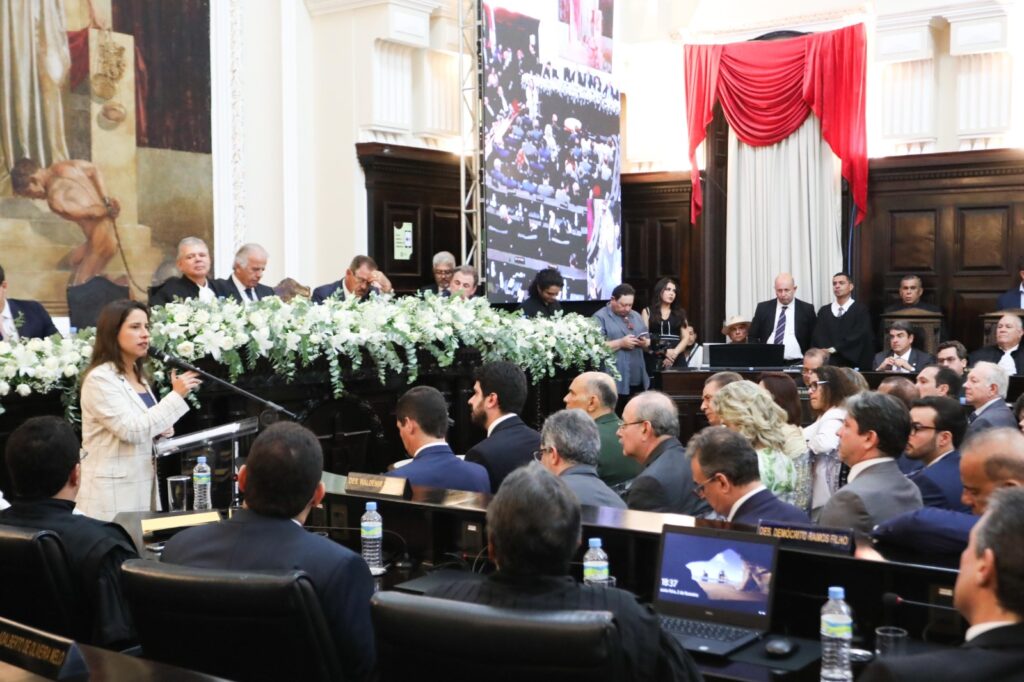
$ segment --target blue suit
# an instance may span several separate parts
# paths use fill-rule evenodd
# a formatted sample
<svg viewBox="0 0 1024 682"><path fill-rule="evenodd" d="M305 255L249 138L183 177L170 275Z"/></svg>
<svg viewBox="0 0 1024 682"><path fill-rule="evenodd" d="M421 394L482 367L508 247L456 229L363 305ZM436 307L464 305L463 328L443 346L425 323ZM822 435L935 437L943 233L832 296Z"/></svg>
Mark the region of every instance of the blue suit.
<svg viewBox="0 0 1024 682"><path fill-rule="evenodd" d="M35 301L27 300L7 299L18 330L18 337L23 338L46 338L59 332L54 325L50 316L42 305ZM20 326L17 326L21 316Z"/></svg>
<svg viewBox="0 0 1024 682"><path fill-rule="evenodd" d="M732 518L733 523L757 526L761 520L777 522L810 524L810 517L798 508L779 499L769 489L764 489L744 501Z"/></svg>
<svg viewBox="0 0 1024 682"><path fill-rule="evenodd" d="M924 505L966 513L970 513L970 509L960 501L963 488L960 477L959 466L961 456L959 450L954 450L935 463L908 474L908 478L917 485L921 492Z"/></svg>
<svg viewBox="0 0 1024 682"><path fill-rule="evenodd" d="M1021 287L1020 285L1001 294L997 301L997 310L1017 309L1021 308Z"/></svg>
<svg viewBox="0 0 1024 682"><path fill-rule="evenodd" d="M989 429L1000 428L1018 428L1018 422L1004 400L1000 399L983 408L980 412L974 410L968 418L968 427L965 433L965 440L975 434Z"/></svg>
<svg viewBox="0 0 1024 682"><path fill-rule="evenodd" d="M496 425L489 436L472 447L466 454L466 461L483 465L488 474L492 492L496 492L507 475L520 466L528 464L534 459L532 453L540 447L540 434L525 424L518 415L514 415Z"/></svg>
<svg viewBox="0 0 1024 682"><path fill-rule="evenodd" d="M447 443L438 443L422 450L409 464L387 473L387 476L406 478L411 484L443 489L449 489L485 493L489 493L491 488L487 470L481 465L463 461L456 457Z"/></svg>
<svg viewBox="0 0 1024 682"><path fill-rule="evenodd" d="M278 571L301 570L308 574L319 598L323 613L333 635L346 680L369 680L375 665L375 644L370 612L370 599L373 593L373 581L365 561L352 551L324 537L308 532L291 519L265 516L244 508L235 512L231 519L218 523L200 526L180 532L167 542L161 561L179 565L235 571Z"/></svg>
<svg viewBox="0 0 1024 682"><path fill-rule="evenodd" d="M882 543L934 554L956 554L961 552L968 544L970 530L980 517L969 514L933 507L925 507L894 517L877 525L870 535Z"/></svg>

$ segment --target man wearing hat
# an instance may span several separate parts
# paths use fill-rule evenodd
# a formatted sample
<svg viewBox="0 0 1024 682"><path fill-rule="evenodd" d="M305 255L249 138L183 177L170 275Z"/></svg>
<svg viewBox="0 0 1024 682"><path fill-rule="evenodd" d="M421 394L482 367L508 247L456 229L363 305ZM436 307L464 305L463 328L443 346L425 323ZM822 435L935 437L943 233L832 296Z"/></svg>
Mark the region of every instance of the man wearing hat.
<svg viewBox="0 0 1024 682"><path fill-rule="evenodd" d="M726 336L727 343L748 343L748 332L751 324L750 320L741 315L735 315L728 318L723 325L722 330L722 334Z"/></svg>

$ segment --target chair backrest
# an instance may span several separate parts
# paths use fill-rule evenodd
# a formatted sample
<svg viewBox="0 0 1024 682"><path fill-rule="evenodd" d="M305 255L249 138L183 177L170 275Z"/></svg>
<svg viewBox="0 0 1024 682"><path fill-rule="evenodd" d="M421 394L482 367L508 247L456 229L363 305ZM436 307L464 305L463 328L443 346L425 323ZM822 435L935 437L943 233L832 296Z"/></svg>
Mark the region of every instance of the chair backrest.
<svg viewBox="0 0 1024 682"><path fill-rule="evenodd" d="M622 679L621 648L612 613L605 611L542 611L502 608L396 592L380 592L373 596L371 610L377 642L378 667L382 682L395 682L419 679L428 672L449 682L460 680L479 681L521 680L562 682L616 680Z"/></svg>
<svg viewBox="0 0 1024 682"><path fill-rule="evenodd" d="M247 573L176 566L140 559L125 562L122 567L124 588L134 620L144 657L243 682L269 680L342 681L343 674L336 650L311 581L303 571L271 573Z"/></svg>
<svg viewBox="0 0 1024 682"><path fill-rule="evenodd" d="M79 329L95 326L100 312L107 303L116 300L129 298L129 287L118 285L103 276L97 276L80 285L72 286L67 288L67 297L69 312L70 326Z"/></svg>
<svg viewBox="0 0 1024 682"><path fill-rule="evenodd" d="M91 620L84 610L77 583L72 575L63 544L57 534L52 531L0 525L0 616L49 632L80 641L90 642Z"/></svg>

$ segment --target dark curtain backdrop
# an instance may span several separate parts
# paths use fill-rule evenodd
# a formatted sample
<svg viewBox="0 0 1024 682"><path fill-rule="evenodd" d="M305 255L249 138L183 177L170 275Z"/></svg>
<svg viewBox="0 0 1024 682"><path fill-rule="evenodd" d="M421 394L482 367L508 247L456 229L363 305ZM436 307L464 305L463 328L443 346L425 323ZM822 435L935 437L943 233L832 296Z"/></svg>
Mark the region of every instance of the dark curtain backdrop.
<svg viewBox="0 0 1024 682"><path fill-rule="evenodd" d="M139 146L205 153L211 153L210 6L210 0L176 0L172 2L147 0L113 0L113 31L134 35L136 48L137 99L141 104L137 129L137 142Z"/></svg>

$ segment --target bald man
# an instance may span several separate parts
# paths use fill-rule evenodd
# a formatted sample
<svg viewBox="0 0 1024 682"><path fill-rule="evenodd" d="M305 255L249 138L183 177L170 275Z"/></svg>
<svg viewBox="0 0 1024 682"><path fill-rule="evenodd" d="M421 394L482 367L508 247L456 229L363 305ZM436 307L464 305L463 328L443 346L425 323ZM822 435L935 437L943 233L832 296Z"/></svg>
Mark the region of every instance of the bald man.
<svg viewBox="0 0 1024 682"><path fill-rule="evenodd" d="M748 334L749 343L783 344L785 348L784 356L787 361L798 362L802 359L805 351L811 348L811 336L817 319L813 305L795 298L797 287L792 275L788 273L781 273L774 280L775 299L758 303Z"/></svg>
<svg viewBox="0 0 1024 682"><path fill-rule="evenodd" d="M881 542L935 554L956 554L966 547L970 530L987 508L989 497L999 488L1024 486L1024 434L1013 428L996 428L981 432L967 439L961 447L959 470L963 491L961 497L962 504L970 509L970 514L933 507L926 507L888 520L878 525L871 535Z"/></svg>
<svg viewBox="0 0 1024 682"><path fill-rule="evenodd" d="M624 456L617 434L620 421L614 411L618 397L615 381L607 374L602 372L585 372L573 380L563 400L567 409L580 409L586 412L597 425L600 437L600 451L598 457L598 475L608 486L619 486L635 478L643 468L635 459Z"/></svg>

